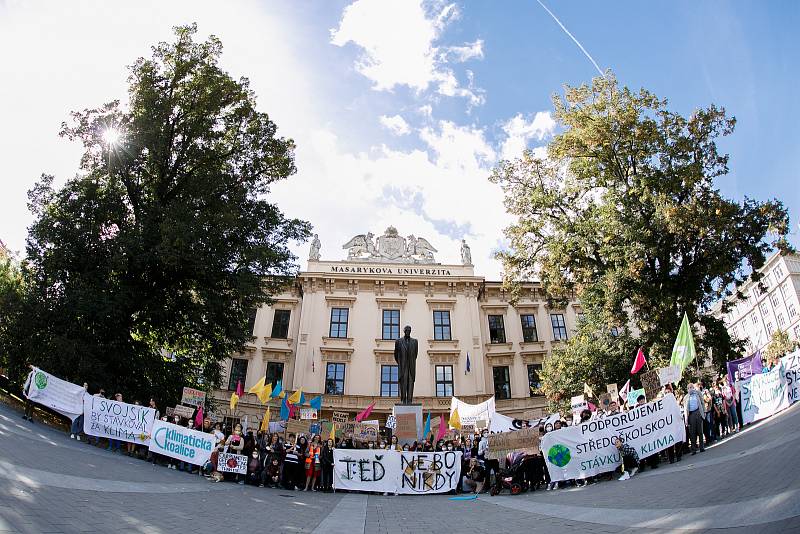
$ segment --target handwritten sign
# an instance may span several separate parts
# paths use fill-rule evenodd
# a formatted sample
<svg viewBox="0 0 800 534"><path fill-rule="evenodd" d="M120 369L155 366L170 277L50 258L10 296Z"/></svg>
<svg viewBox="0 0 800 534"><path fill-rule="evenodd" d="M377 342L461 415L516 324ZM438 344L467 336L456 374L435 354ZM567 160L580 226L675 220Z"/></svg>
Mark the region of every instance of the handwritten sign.
<svg viewBox="0 0 800 534"><path fill-rule="evenodd" d="M88 435L148 445L156 410L143 406L129 404L99 397L88 397L84 403L84 432Z"/></svg>
<svg viewBox="0 0 800 534"><path fill-rule="evenodd" d="M365 442L371 441L376 442L378 439L379 429L377 424L367 423L355 423L353 429L353 439L358 441Z"/></svg>
<svg viewBox="0 0 800 534"><path fill-rule="evenodd" d="M300 416L301 420L316 420L318 417L318 411L314 408L300 408Z"/></svg>
<svg viewBox="0 0 800 534"><path fill-rule="evenodd" d="M339 424L346 424L349 418L349 414L345 412L333 412L332 419L333 422Z"/></svg>
<svg viewBox="0 0 800 534"><path fill-rule="evenodd" d="M390 429L395 429L396 427L397 422L396 421L396 417L393 415L389 415L387 418L386 424L385 426Z"/></svg>
<svg viewBox="0 0 800 534"><path fill-rule="evenodd" d="M455 490L460 484L461 451L433 452L403 452L387 450L351 449L334 449L334 488L352 491L362 491L382 493L421 494L441 493Z"/></svg>
<svg viewBox="0 0 800 534"><path fill-rule="evenodd" d="M628 406L632 407L637 404L637 400L639 396L646 396L644 387L639 389L630 391L627 396L627 400Z"/></svg>
<svg viewBox="0 0 800 534"><path fill-rule="evenodd" d="M614 384L607 384L607 391L613 401L617 401L619 397L619 393L617 383L612 383Z"/></svg>
<svg viewBox="0 0 800 534"><path fill-rule="evenodd" d="M205 404L206 396L206 392L204 391L188 387L183 387L182 393L181 404L188 404L197 407L201 406Z"/></svg>
<svg viewBox="0 0 800 534"><path fill-rule="evenodd" d="M176 415L180 417L188 419L192 417L194 413L195 408L193 407L177 405L173 409L173 415Z"/></svg>
<svg viewBox="0 0 800 534"><path fill-rule="evenodd" d="M661 382L658 370L652 370L641 374L640 376L642 385L645 390L646 399L654 400L656 399L661 389Z"/></svg>
<svg viewBox="0 0 800 534"><path fill-rule="evenodd" d="M539 451L539 439L540 435L537 428L526 428L519 430L488 435L488 450L485 456L490 459L495 459L504 460L509 452L516 451L521 451L527 454L537 454Z"/></svg>
<svg viewBox="0 0 800 534"><path fill-rule="evenodd" d="M679 382L681 378L681 367L678 365L673 365L658 369L658 374L661 386L664 386L668 384L675 383Z"/></svg>
<svg viewBox="0 0 800 534"><path fill-rule="evenodd" d="M416 440L418 436L416 422L416 414L412 413L399 413L395 416L396 420L396 427L393 433L400 439Z"/></svg>
<svg viewBox="0 0 800 534"><path fill-rule="evenodd" d="M298 435L301 434L309 434L310 430L311 422L307 420L300 420L288 419L286 427L286 433Z"/></svg>
<svg viewBox="0 0 800 534"><path fill-rule="evenodd" d="M247 456L228 453L219 453L217 464L217 471L225 473L230 473L247 474L247 464L248 460Z"/></svg>

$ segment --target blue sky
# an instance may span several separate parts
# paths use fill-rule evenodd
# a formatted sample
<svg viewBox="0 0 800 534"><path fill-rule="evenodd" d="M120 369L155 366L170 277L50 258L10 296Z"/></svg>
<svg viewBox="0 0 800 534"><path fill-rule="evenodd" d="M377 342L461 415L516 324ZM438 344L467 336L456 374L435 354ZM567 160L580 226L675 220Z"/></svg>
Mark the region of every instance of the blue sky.
<svg viewBox="0 0 800 534"><path fill-rule="evenodd" d="M579 84L598 74L591 63L536 0L496 2L391 1L368 0L299 2L31 2L0 0L0 48L15 51L0 56L0 110L5 126L0 133L0 154L4 163L0 204L0 237L15 251L24 249L25 228L31 221L25 194L42 172L54 173L61 182L75 173L81 148L57 137L58 127L71 111L125 96L125 67L157 41L170 38L171 25L197 21L201 35L217 34L226 46L222 63L234 76L249 76L262 109L270 113L283 134L296 140L298 175L273 187L273 197L288 214L310 220L321 237L323 259L343 259L341 245L354 235L370 231L379 235L391 223L404 235L424 236L438 249L437 260L456 264L461 237L471 243L477 272L497 280L501 270L491 253L503 244L502 228L511 222L502 207L502 194L485 179L497 160L546 143L554 130L550 98L564 83ZM685 114L714 102L738 119L737 131L721 144L731 155L731 174L718 182L729 197L779 198L789 207L798 247L796 214L800 204L796 162L800 140L795 124L799 109L794 94L798 68L800 5L794 2L570 2L549 0L545 3L602 67L612 69L622 84L646 88L670 100L671 108ZM295 247L304 265L308 245Z"/></svg>

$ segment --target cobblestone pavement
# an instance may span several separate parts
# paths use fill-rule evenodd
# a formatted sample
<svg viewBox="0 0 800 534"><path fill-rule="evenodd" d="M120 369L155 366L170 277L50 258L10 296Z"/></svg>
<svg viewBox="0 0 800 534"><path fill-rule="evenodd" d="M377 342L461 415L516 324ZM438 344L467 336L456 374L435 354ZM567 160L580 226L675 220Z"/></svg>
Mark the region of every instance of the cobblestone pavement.
<svg viewBox="0 0 800 534"><path fill-rule="evenodd" d="M262 489L226 483L213 484L202 478L159 467L70 440L59 431L24 421L17 412L0 405L0 532L141 532L145 533L200 532L252 532L259 531L339 533L412 533L462 530L471 533L489 532L673 532L677 530L727 533L800 532L800 405L681 462L641 474L626 482L611 481L578 488L453 502L446 496L388 496L357 494L325 494Z"/></svg>

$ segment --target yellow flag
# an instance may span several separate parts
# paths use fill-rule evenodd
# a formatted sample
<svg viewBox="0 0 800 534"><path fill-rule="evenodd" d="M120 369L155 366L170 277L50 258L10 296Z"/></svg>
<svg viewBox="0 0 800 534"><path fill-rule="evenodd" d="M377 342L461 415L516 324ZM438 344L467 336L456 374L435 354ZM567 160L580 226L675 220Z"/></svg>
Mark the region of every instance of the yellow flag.
<svg viewBox="0 0 800 534"><path fill-rule="evenodd" d="M594 394L593 391L586 381L584 384L584 393L586 396L588 401L588 398L594 398Z"/></svg>
<svg viewBox="0 0 800 534"><path fill-rule="evenodd" d="M265 377L262 377L257 383L248 390L248 393L259 395L260 392L265 385Z"/></svg>
<svg viewBox="0 0 800 534"><path fill-rule="evenodd" d="M329 439L334 440L335 443L335 423L332 423Z"/></svg>
<svg viewBox="0 0 800 534"><path fill-rule="evenodd" d="M272 392L273 388L271 383L265 385L257 394L259 399L262 404L265 404L269 402Z"/></svg>
<svg viewBox="0 0 800 534"><path fill-rule="evenodd" d="M460 416L459 416L457 408L456 408L451 415L449 421L449 426L456 429L461 429L462 425L461 424Z"/></svg>
<svg viewBox="0 0 800 534"><path fill-rule="evenodd" d="M266 432L268 432L269 428L270 416L270 409L269 406L266 410L260 426L260 430Z"/></svg>
<svg viewBox="0 0 800 534"><path fill-rule="evenodd" d="M230 409L231 411L235 410L236 404L237 404L239 400L239 396L234 392L231 393L230 404Z"/></svg>
<svg viewBox="0 0 800 534"><path fill-rule="evenodd" d="M300 401L302 393L302 388L301 388L296 391L287 399L290 403L294 404L298 404Z"/></svg>

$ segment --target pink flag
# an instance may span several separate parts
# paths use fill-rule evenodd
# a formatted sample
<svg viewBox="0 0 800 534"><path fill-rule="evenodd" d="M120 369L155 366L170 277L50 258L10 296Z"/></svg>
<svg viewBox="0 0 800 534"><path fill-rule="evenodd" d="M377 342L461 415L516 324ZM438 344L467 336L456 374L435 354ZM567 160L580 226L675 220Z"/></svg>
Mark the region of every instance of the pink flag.
<svg viewBox="0 0 800 534"><path fill-rule="evenodd" d="M241 398L244 395L243 386L240 379L237 381L236 392L237 396Z"/></svg>
<svg viewBox="0 0 800 534"><path fill-rule="evenodd" d="M640 371L642 367L647 363L645 357L642 346L640 347L637 353L633 366L631 370L631 374L635 374Z"/></svg>
<svg viewBox="0 0 800 534"><path fill-rule="evenodd" d="M448 427L444 419L444 415L440 415L440 421L439 428L437 433L436 440L437 442L441 439L443 438L447 431Z"/></svg>
<svg viewBox="0 0 800 534"><path fill-rule="evenodd" d="M593 412L597 411L597 408L593 403L589 402L588 401L588 406L589 410Z"/></svg>
<svg viewBox="0 0 800 534"><path fill-rule="evenodd" d="M627 396L629 392L631 387L630 384L630 378L623 387L623 388L619 390L619 396L622 401L623 399L623 403L627 401Z"/></svg>
<svg viewBox="0 0 800 534"><path fill-rule="evenodd" d="M356 422L360 422L370 415L373 409L374 409L375 404L373 401L373 403L369 405L366 409L359 413L355 418Z"/></svg>
<svg viewBox="0 0 800 534"><path fill-rule="evenodd" d="M195 427L199 429L201 429L203 424L203 407L201 406L199 407L198 408L197 413L195 417Z"/></svg>

